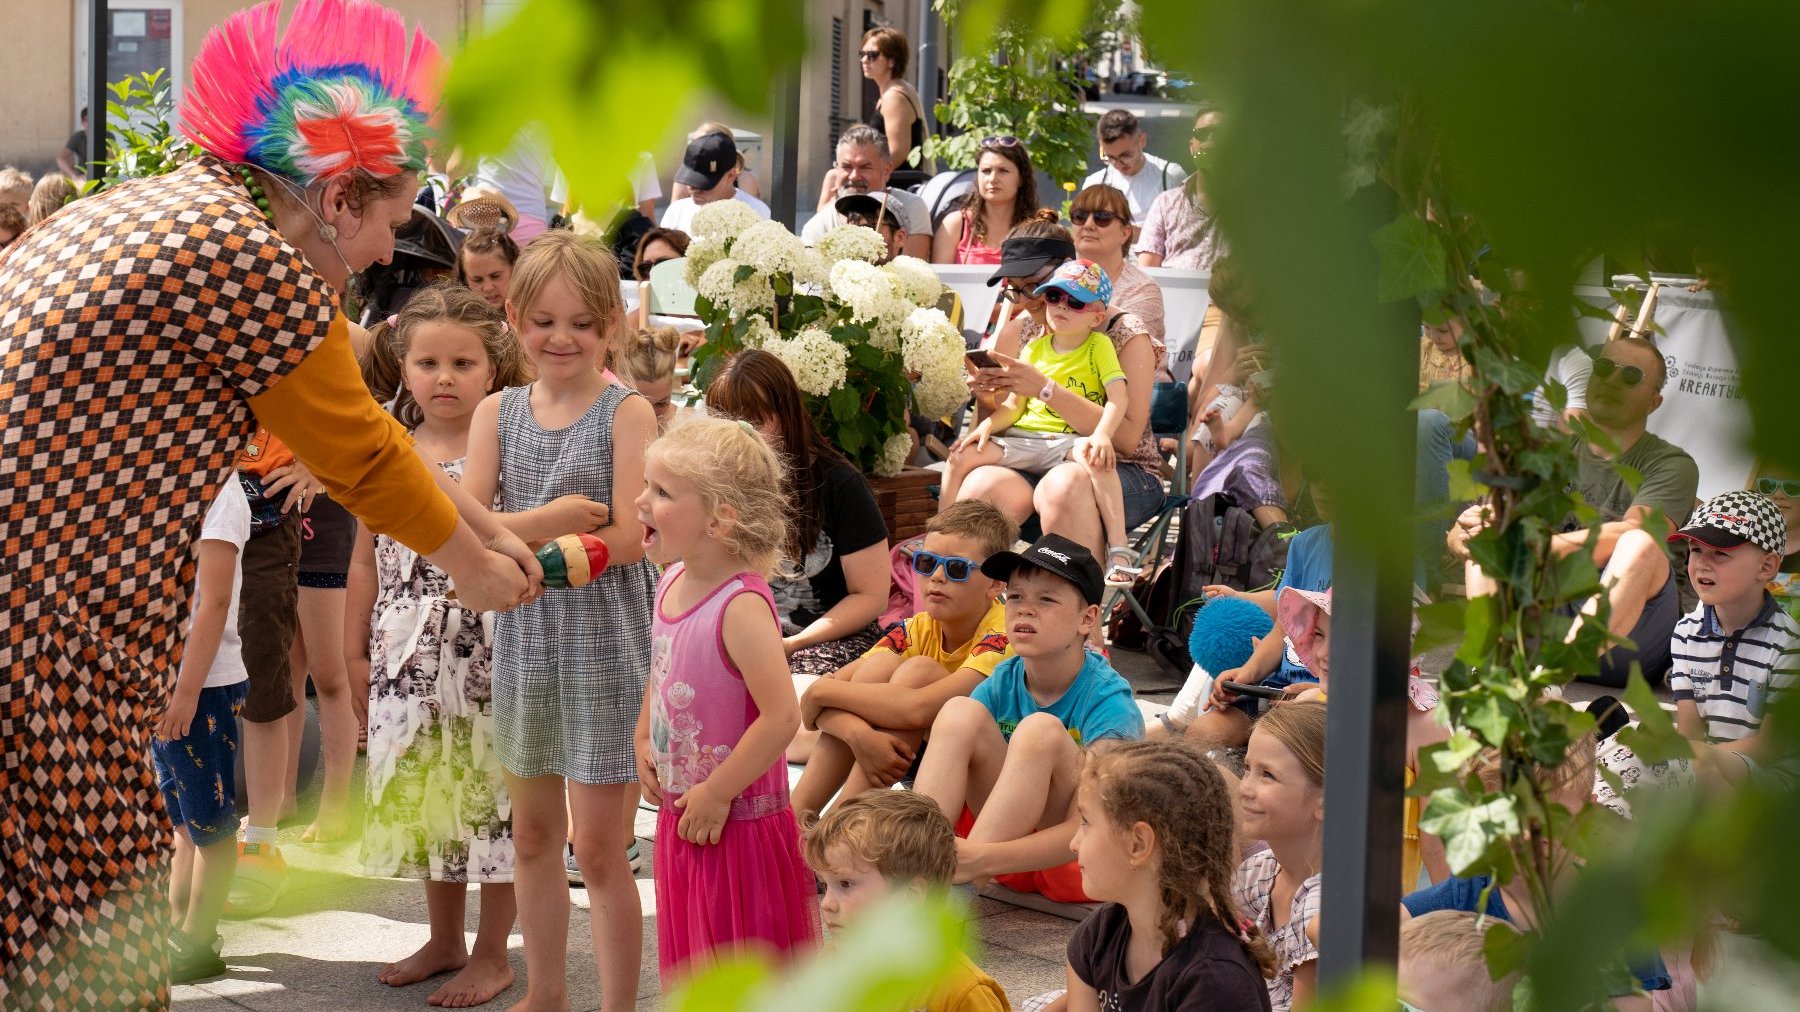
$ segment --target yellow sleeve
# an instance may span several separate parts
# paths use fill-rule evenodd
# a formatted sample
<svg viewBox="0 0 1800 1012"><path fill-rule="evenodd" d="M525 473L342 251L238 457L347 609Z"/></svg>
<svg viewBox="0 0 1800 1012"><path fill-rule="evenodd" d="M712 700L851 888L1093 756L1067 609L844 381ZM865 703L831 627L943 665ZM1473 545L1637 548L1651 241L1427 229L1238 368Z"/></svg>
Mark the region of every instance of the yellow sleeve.
<svg viewBox="0 0 1800 1012"><path fill-rule="evenodd" d="M978 671L985 677L989 676L1000 663L1013 654L1005 630L1005 616L1003 604L996 602L985 617L977 635L977 641L970 649L962 667Z"/></svg>
<svg viewBox="0 0 1800 1012"><path fill-rule="evenodd" d="M421 554L432 554L448 540L458 520L456 509L412 446L408 432L371 399L349 345L347 321L341 315L332 323L329 334L288 375L248 401L259 423L278 436L327 488L334 498L376 533L388 534Z"/></svg>

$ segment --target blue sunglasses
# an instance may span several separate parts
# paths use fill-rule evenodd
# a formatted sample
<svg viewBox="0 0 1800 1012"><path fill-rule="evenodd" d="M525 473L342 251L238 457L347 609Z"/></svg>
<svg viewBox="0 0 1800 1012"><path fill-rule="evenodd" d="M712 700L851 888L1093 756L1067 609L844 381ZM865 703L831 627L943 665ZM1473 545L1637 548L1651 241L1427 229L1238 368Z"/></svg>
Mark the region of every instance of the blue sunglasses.
<svg viewBox="0 0 1800 1012"><path fill-rule="evenodd" d="M946 578L952 582L966 582L974 571L978 571L979 564L967 558L955 556L940 556L930 552L920 551L913 556L913 571L922 577L931 577L942 566L945 572Z"/></svg>

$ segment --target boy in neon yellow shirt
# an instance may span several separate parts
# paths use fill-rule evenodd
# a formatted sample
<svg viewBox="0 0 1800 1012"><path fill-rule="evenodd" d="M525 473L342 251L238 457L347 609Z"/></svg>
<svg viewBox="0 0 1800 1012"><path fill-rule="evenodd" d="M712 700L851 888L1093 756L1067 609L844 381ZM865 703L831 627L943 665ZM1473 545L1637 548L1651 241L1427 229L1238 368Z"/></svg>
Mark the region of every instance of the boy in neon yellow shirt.
<svg viewBox="0 0 1800 1012"><path fill-rule="evenodd" d="M1041 373L1047 381L1035 397L1012 393L987 417L954 445L943 485L943 499L954 500L965 477L981 466L997 465L1039 477L1066 460L1082 464L1090 478L1101 515L1109 565L1105 581L1111 585L1128 585L1137 574L1136 555L1127 544L1122 488L1117 471L1113 440L1127 413L1127 382L1111 339L1101 331L1113 287L1103 268L1089 259L1064 262L1034 293L1045 297L1048 332L1024 346L1019 361ZM1079 434L1056 408L1071 396L1103 408L1090 434Z"/></svg>

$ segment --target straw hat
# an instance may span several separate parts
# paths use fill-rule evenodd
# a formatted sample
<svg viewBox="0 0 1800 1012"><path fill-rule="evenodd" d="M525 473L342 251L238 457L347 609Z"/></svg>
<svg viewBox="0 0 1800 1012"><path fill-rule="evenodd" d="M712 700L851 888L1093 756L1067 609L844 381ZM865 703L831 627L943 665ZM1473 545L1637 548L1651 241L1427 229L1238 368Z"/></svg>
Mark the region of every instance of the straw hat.
<svg viewBox="0 0 1800 1012"><path fill-rule="evenodd" d="M495 189L483 186L470 188L465 193L463 199L448 211L446 218L457 228L469 231L492 226L509 233L519 224L519 214L514 205Z"/></svg>

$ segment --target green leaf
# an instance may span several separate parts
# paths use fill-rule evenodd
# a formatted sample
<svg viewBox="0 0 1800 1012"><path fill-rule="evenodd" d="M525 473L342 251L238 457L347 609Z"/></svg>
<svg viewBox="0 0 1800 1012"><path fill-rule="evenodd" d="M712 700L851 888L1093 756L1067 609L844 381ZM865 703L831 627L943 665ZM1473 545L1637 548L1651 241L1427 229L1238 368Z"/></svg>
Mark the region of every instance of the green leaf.
<svg viewBox="0 0 1800 1012"><path fill-rule="evenodd" d="M1482 741L1492 746L1498 746L1505 742L1510 725L1510 707L1505 706L1498 697L1490 695L1480 700L1472 710L1465 712L1464 721L1469 728L1477 732Z"/></svg>
<svg viewBox="0 0 1800 1012"><path fill-rule="evenodd" d="M1465 635L1465 626L1468 604L1466 600L1447 598L1421 607L1414 612L1421 622L1413 640L1413 653L1419 656L1449 644L1462 642Z"/></svg>
<svg viewBox="0 0 1800 1012"><path fill-rule="evenodd" d="M1497 980L1524 969L1534 944L1538 941L1538 935L1523 933L1510 923L1493 919L1483 936L1483 950L1491 979Z"/></svg>
<svg viewBox="0 0 1800 1012"><path fill-rule="evenodd" d="M1492 849L1519 830L1516 799L1506 795L1486 795L1473 803L1459 789L1447 788L1432 793L1420 823L1421 830L1440 837L1445 845L1447 859L1453 874L1464 875L1476 869Z"/></svg>
<svg viewBox="0 0 1800 1012"><path fill-rule="evenodd" d="M1389 302L1439 293L1448 285L1447 254L1437 233L1428 222L1414 214L1403 214L1374 232L1372 238L1380 259L1378 299Z"/></svg>
<svg viewBox="0 0 1800 1012"><path fill-rule="evenodd" d="M1644 678L1638 665L1634 661L1622 699L1638 718L1636 727L1623 729L1618 734L1619 742L1628 747L1645 763L1655 764L1694 756L1692 746L1677 730L1670 715L1665 711Z"/></svg>
<svg viewBox="0 0 1800 1012"><path fill-rule="evenodd" d="M1414 410L1436 408L1448 415L1452 422L1463 422L1472 414L1477 402L1474 394L1458 382L1437 382L1407 405Z"/></svg>

